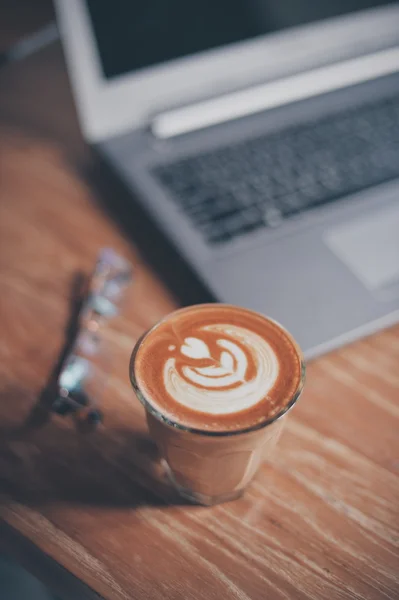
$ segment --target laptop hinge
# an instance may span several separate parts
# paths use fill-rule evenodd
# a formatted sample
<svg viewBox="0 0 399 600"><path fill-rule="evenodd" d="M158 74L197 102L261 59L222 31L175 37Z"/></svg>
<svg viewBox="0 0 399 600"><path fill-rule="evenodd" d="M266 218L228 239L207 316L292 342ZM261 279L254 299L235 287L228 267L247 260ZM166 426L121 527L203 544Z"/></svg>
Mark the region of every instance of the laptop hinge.
<svg viewBox="0 0 399 600"><path fill-rule="evenodd" d="M399 48L395 47L386 50L322 67L271 82L257 85L238 91L211 99L164 112L157 115L153 120L150 127L154 136L160 139L167 139L263 111L367 81L382 76L391 74L399 71Z"/></svg>

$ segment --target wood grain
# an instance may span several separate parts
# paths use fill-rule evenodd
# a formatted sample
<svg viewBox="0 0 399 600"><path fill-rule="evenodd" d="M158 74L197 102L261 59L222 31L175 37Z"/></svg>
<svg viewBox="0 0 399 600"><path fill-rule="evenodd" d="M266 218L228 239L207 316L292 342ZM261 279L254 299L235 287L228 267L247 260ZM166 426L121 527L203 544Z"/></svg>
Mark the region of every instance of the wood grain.
<svg viewBox="0 0 399 600"><path fill-rule="evenodd" d="M0 516L11 532L23 537L106 599L301 599L372 599L399 598L399 326L394 327L310 363L306 392L290 418L272 464L266 463L243 499L211 509L181 504L163 478L154 445L147 435L143 413L130 388L127 371L128 358L135 340L147 327L176 306L176 301L163 287L134 244L112 223L96 202L96 194L80 173L92 158L79 135L58 47L0 74L0 388ZM30 418L64 342L75 277L91 270L99 247L111 245L135 263L136 280L124 314L106 330L107 347L112 357L112 372L104 398L105 426L85 434L74 421L53 417L38 425ZM62 97L62 114L52 100Z"/></svg>

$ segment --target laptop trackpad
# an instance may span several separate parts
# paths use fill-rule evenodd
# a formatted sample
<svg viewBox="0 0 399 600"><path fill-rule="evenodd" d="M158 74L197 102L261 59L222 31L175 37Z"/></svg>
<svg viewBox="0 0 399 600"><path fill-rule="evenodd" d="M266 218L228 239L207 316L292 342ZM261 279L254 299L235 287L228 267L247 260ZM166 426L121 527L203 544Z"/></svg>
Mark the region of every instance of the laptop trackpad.
<svg viewBox="0 0 399 600"><path fill-rule="evenodd" d="M365 286L379 298L383 300L389 300L399 295L399 202L396 205L371 213L364 217L358 218L327 231L324 236L324 240L330 249L343 261Z"/></svg>

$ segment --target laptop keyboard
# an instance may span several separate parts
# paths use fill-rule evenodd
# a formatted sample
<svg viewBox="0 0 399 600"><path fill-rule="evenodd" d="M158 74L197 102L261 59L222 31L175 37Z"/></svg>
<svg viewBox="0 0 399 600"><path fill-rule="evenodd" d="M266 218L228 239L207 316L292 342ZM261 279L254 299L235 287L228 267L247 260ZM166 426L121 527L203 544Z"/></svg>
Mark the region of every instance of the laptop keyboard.
<svg viewBox="0 0 399 600"><path fill-rule="evenodd" d="M343 197L399 176L399 95L323 118L186 158L170 164L158 166L153 174L168 191L181 210L209 243L219 244L261 228L279 226L286 220L307 210L336 201Z"/></svg>

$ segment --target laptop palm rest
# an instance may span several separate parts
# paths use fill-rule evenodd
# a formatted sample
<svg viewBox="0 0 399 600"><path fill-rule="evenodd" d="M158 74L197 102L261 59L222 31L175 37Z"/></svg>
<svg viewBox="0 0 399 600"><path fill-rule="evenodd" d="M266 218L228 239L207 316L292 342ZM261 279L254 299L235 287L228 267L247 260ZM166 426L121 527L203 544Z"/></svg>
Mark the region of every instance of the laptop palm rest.
<svg viewBox="0 0 399 600"><path fill-rule="evenodd" d="M324 240L328 246L343 262L363 284L368 290L381 300L391 300L399 295L399 202L382 210L373 212L327 231L324 236Z"/></svg>

